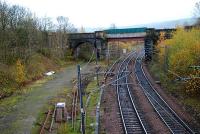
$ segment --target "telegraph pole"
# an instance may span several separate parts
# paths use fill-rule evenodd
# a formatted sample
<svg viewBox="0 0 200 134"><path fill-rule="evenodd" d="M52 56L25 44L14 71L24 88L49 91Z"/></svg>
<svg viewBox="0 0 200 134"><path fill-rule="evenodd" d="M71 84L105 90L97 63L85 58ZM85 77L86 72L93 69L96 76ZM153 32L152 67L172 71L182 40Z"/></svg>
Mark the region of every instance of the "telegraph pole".
<svg viewBox="0 0 200 134"><path fill-rule="evenodd" d="M81 117L81 133L84 134L85 134L85 121L84 123L85 114L83 106L82 92L81 85L81 76L80 69L80 65L77 65L78 79L78 87L79 95L80 103Z"/></svg>

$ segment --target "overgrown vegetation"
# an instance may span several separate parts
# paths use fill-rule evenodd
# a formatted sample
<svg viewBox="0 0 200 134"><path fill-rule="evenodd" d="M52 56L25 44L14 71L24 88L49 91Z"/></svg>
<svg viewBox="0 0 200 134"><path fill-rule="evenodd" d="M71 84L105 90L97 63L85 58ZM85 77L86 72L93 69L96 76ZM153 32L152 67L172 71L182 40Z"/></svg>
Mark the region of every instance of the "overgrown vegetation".
<svg viewBox="0 0 200 134"><path fill-rule="evenodd" d="M191 113L198 123L200 122L200 98L199 100L200 92L200 67L199 69L200 63L200 25L200 2L197 2L195 6L195 14L197 21L193 28L187 27L186 29L179 27L177 29L173 34L173 38L168 40L164 40L165 33L161 33L157 47L158 54L154 55L154 57L150 64L149 63L150 70L156 79L161 81L161 85L169 92L175 96L185 107L188 112Z"/></svg>
<svg viewBox="0 0 200 134"><path fill-rule="evenodd" d="M195 96L200 95L200 70L192 68L192 67L200 65L200 54L199 56L200 50L200 30L194 28L190 30L187 30L187 31L182 28L178 28L176 32L173 34L173 38L162 42L157 46L158 51L159 49L159 53L158 57L160 65L164 67L165 71L169 72L168 73L168 79L176 81L180 80L183 82L182 87L182 88L186 94L190 95L194 95ZM186 80L183 79L186 78Z"/></svg>
<svg viewBox="0 0 200 134"><path fill-rule="evenodd" d="M200 64L200 29L196 27L196 28L189 29L177 28L177 31L173 33L173 38L168 40L164 41L161 36L158 44L156 48L158 52L154 57L150 64L149 63L150 70L156 79L161 81L161 85L169 92L178 99L195 118L200 123L200 117L198 113L200 112L200 98L199 100L200 92L200 70L197 68Z"/></svg>
<svg viewBox="0 0 200 134"><path fill-rule="evenodd" d="M54 24L50 17L37 18L30 10L18 5L9 5L4 1L0 0L0 99L10 95L14 92L18 90L25 85L29 83L42 77L44 73L51 70L55 70L65 63L66 60L72 60L72 57L70 57L71 52L68 48L67 33L72 32L77 32L73 25L69 23L68 17L58 16L57 19L57 23Z"/></svg>
<svg viewBox="0 0 200 134"><path fill-rule="evenodd" d="M25 70L24 66L21 62L20 60L17 60L15 67L16 65L16 75L15 79L18 84L20 84L25 81Z"/></svg>
<svg viewBox="0 0 200 134"><path fill-rule="evenodd" d="M87 105L86 110L87 114L86 115L86 133L91 133L91 134L95 132L96 122L96 108L98 101L99 93L99 89L97 89L97 85L96 81L93 81L89 83L85 91L86 94L85 99L90 96L90 99ZM86 105L86 100L85 103Z"/></svg>
<svg viewBox="0 0 200 134"><path fill-rule="evenodd" d="M45 72L47 72L53 70L58 70L61 66L60 64L56 63L56 61L43 56L44 55L38 54L37 53L31 56L30 56L26 62L22 63L21 60L17 60L17 62L13 65L6 65L0 64L0 98L2 98L10 95L14 92L21 90L23 87L24 86L30 83L43 77Z"/></svg>
<svg viewBox="0 0 200 134"><path fill-rule="evenodd" d="M97 88L96 81L92 80L87 86L84 90L84 94L85 94L83 97L83 101L86 113L85 120L85 129L86 133L90 134L94 133L95 129L95 124L96 118L95 120L96 111L96 107L99 95L99 90ZM80 132L80 118L81 118L79 113L81 113L78 110L78 114L77 119L74 124L75 128L72 128L71 122L69 121L66 126L66 124L62 124L58 129L58 133L63 134L61 133L79 134ZM89 100L88 98L89 96Z"/></svg>

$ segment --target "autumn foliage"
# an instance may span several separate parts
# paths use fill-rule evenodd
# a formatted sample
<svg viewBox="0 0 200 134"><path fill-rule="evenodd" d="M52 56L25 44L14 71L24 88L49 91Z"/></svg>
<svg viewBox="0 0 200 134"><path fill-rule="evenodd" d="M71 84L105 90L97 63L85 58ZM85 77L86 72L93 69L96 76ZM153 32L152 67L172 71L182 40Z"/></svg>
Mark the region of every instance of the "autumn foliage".
<svg viewBox="0 0 200 134"><path fill-rule="evenodd" d="M21 60L18 59L16 63L16 75L15 79L18 84L22 84L25 80L25 70L24 66L21 61Z"/></svg>
<svg viewBox="0 0 200 134"><path fill-rule="evenodd" d="M199 66L200 64L200 29L196 29L186 30L182 28L177 28L177 31L173 33L173 38L168 40L162 41L158 44L157 48L159 51L158 58L159 56L159 61L161 65L167 64L167 69L176 74L176 75L170 74L169 73L169 78L173 80L177 79L177 75L179 76L183 78L191 78L184 81L183 80L183 85L185 92L189 94L196 95L197 93L200 94L200 77L200 70L189 68L192 66Z"/></svg>

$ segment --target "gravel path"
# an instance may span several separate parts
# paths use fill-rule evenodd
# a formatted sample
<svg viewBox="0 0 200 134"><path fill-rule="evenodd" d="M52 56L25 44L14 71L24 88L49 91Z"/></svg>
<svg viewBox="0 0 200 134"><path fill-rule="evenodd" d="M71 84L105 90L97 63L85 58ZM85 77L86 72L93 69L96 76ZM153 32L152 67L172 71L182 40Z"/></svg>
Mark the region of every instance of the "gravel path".
<svg viewBox="0 0 200 134"><path fill-rule="evenodd" d="M3 134L29 134L38 114L38 113L45 103L47 103L48 99L49 99L54 96L65 88L68 87L69 89L72 85L71 82L72 78L76 77L76 66L71 66L66 68L62 71L56 74L55 73L55 78L32 90L20 99L21 100L15 104L9 111L4 111L7 109L4 109L0 108L0 133Z"/></svg>

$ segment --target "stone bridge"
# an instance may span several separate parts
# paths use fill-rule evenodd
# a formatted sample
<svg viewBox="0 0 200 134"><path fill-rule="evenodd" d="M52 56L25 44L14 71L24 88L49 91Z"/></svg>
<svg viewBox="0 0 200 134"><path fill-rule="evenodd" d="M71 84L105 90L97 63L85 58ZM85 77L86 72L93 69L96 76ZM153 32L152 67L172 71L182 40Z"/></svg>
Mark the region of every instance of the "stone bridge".
<svg viewBox="0 0 200 134"><path fill-rule="evenodd" d="M166 38L171 38L171 32L175 31L173 30L175 29L163 29L145 28L127 28L125 29L111 29L100 31L96 31L93 33L74 33L68 34L69 47L73 50L73 53L75 51L78 46L84 43L87 43L91 45L102 54L104 49L105 51L109 42L118 41L141 41L146 45L143 45L147 48L148 45L148 50L152 50L150 48L152 48L156 41L157 41L160 34L160 32L166 32ZM153 43L148 43L151 42Z"/></svg>
<svg viewBox="0 0 200 134"><path fill-rule="evenodd" d="M68 39L70 47L70 48L74 49L78 47L80 45L84 43L87 43L94 46L96 48L101 49L99 48L104 48L105 46L106 40L105 35L103 31L97 31L93 33L74 33L68 34Z"/></svg>

